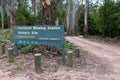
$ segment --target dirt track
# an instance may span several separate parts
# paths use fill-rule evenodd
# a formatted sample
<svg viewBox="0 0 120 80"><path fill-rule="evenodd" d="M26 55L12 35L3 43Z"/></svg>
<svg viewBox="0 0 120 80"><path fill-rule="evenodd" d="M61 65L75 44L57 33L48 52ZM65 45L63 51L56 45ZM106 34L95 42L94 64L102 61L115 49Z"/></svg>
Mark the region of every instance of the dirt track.
<svg viewBox="0 0 120 80"><path fill-rule="evenodd" d="M91 53L92 54L97 55L95 56L99 57L105 61L102 62L105 62L109 64L109 66L114 66L111 68L112 72L111 75L110 75L107 77L111 76L115 79L109 79L112 80L120 80L120 46L113 44L115 45L111 44L98 42L93 41L85 39L86 38L78 37L66 37L66 40L70 41L69 42L74 44L80 47L80 48L85 50Z"/></svg>

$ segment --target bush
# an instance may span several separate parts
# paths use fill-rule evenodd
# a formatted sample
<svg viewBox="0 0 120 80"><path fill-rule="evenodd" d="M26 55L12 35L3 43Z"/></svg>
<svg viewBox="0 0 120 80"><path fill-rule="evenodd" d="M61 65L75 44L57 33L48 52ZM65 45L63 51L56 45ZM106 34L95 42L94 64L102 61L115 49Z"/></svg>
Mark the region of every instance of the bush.
<svg viewBox="0 0 120 80"><path fill-rule="evenodd" d="M4 42L8 42L6 43L11 44L13 42L13 38L12 31L11 29L6 29L2 30L4 31L0 30L0 41Z"/></svg>
<svg viewBox="0 0 120 80"><path fill-rule="evenodd" d="M71 50L72 48L73 50L73 45L67 41L65 41L65 50L66 52Z"/></svg>

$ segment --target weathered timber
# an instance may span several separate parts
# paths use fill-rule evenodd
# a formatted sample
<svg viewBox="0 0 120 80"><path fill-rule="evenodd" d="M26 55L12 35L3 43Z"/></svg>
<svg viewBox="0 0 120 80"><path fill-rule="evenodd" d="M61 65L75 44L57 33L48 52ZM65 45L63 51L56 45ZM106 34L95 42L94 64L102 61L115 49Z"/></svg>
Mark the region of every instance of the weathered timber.
<svg viewBox="0 0 120 80"><path fill-rule="evenodd" d="M67 56L67 66L72 67L73 67L73 57L72 53L74 53L72 51L68 51Z"/></svg>
<svg viewBox="0 0 120 80"><path fill-rule="evenodd" d="M78 47L78 45L77 44L73 44L74 48Z"/></svg>
<svg viewBox="0 0 120 80"><path fill-rule="evenodd" d="M1 55L4 55L5 53L5 43L2 43L1 46Z"/></svg>
<svg viewBox="0 0 120 80"><path fill-rule="evenodd" d="M79 58L80 54L80 51L78 47L77 46L74 50L75 56Z"/></svg>
<svg viewBox="0 0 120 80"><path fill-rule="evenodd" d="M34 55L35 59L35 71L36 73L40 73L42 71L41 66L41 54L36 54Z"/></svg>
<svg viewBox="0 0 120 80"><path fill-rule="evenodd" d="M8 48L8 53L7 58L8 56L8 62L10 63L14 63L14 53L13 48Z"/></svg>

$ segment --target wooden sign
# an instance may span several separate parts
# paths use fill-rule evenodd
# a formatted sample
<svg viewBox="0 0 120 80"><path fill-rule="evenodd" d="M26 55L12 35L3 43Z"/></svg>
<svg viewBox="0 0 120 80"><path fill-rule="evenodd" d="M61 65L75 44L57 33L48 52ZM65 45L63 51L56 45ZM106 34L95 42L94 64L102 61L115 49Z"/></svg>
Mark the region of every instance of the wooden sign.
<svg viewBox="0 0 120 80"><path fill-rule="evenodd" d="M16 53L16 55L19 55L17 45L20 44L36 44L49 45L58 46L62 47L62 59L64 63L65 61L64 46L64 26L15 26L11 29L13 30L14 41Z"/></svg>

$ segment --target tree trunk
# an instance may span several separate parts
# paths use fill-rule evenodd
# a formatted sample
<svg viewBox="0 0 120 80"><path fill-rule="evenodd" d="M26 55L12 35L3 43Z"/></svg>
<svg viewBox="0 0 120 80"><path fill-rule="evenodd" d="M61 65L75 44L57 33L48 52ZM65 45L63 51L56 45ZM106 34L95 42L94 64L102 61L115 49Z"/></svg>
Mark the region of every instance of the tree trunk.
<svg viewBox="0 0 120 80"><path fill-rule="evenodd" d="M52 0L42 0L42 13L43 25L52 25L52 16L51 3L50 5L51 1Z"/></svg>
<svg viewBox="0 0 120 80"><path fill-rule="evenodd" d="M1 0L0 5L1 18L2 28L2 34L4 35L3 31L4 29L4 11L3 4L3 0Z"/></svg>
<svg viewBox="0 0 120 80"><path fill-rule="evenodd" d="M18 0L6 0L5 3L5 9L7 14L9 25L11 28L14 24L15 26L15 17L16 11L15 10L15 6L17 2L16 1Z"/></svg>
<svg viewBox="0 0 120 80"><path fill-rule="evenodd" d="M3 33L4 27L4 17L3 8L1 8L1 12L2 22L2 33L4 36L4 31Z"/></svg>
<svg viewBox="0 0 120 80"><path fill-rule="evenodd" d="M88 4L89 0L85 0L85 8L84 21L84 37L86 37L88 33Z"/></svg>
<svg viewBox="0 0 120 80"><path fill-rule="evenodd" d="M75 34L75 4L74 0L71 0L71 20L70 18L71 22L70 21L71 24L71 35L74 36Z"/></svg>
<svg viewBox="0 0 120 80"><path fill-rule="evenodd" d="M42 0L42 24L45 25L52 25L53 24L52 19L52 13L51 4L51 0ZM54 47L48 46L43 46L43 48L51 47L50 48L52 51L53 49L52 48Z"/></svg>
<svg viewBox="0 0 120 80"><path fill-rule="evenodd" d="M83 7L83 0L81 0L81 2L78 1L80 0L77 0L78 4L78 10L76 11L75 20L75 35L79 35L79 20L80 14L83 10L82 5ZM81 4L80 5L80 3L81 3Z"/></svg>
<svg viewBox="0 0 120 80"><path fill-rule="evenodd" d="M67 35L74 35L74 14L73 10L74 12L73 7L73 0L68 0L67 4L68 2L67 15L67 20L66 18L67 22L66 20L67 24Z"/></svg>
<svg viewBox="0 0 120 80"><path fill-rule="evenodd" d="M67 20L66 18L67 26L67 35L69 35L70 27L70 20L69 22L70 18L69 20L70 16L70 0L68 0L67 4L68 2L67 14Z"/></svg>
<svg viewBox="0 0 120 80"><path fill-rule="evenodd" d="M35 0L31 0L32 5L32 9L34 13L35 16L39 15L38 14L37 5L37 1Z"/></svg>

